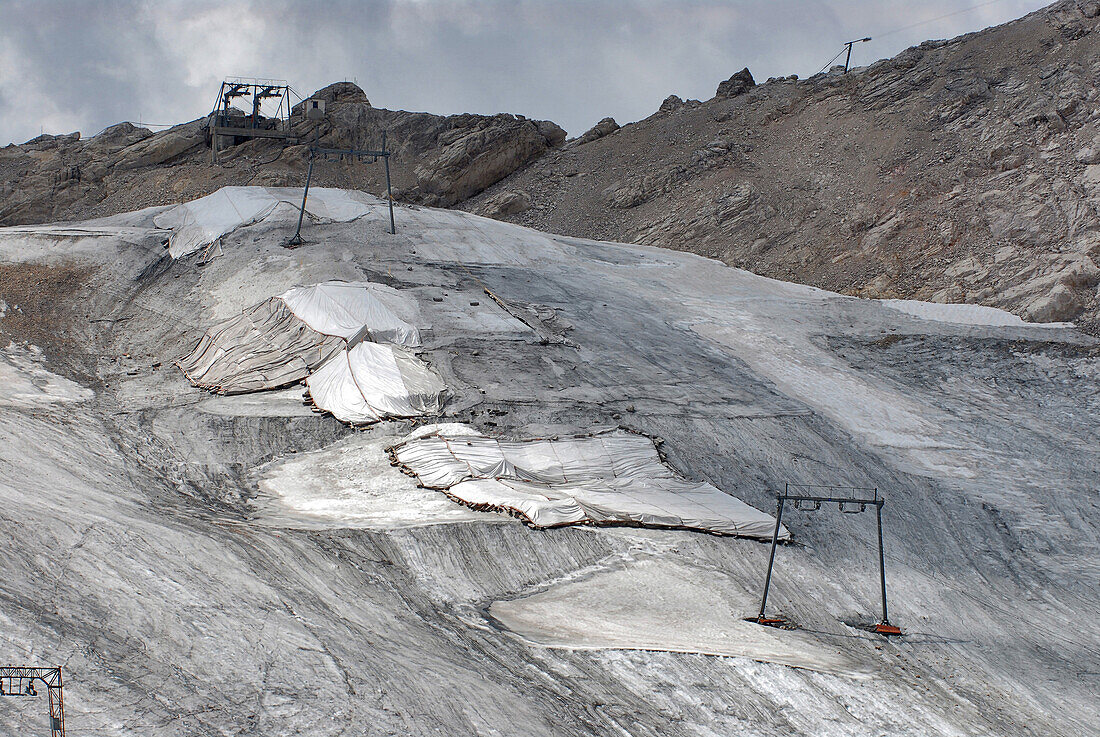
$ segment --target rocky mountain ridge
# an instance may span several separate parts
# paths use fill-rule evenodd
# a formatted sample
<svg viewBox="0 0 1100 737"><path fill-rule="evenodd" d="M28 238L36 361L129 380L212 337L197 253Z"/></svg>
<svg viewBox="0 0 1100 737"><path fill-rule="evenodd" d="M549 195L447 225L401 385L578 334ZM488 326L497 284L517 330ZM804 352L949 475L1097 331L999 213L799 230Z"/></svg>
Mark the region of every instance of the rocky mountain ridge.
<svg viewBox="0 0 1100 737"><path fill-rule="evenodd" d="M312 95L328 102L328 116L322 121L305 120L299 103L291 117L291 144L264 138L232 140L223 136L217 165L211 162L209 118L198 119L157 133L126 123L115 125L84 141L78 133L55 136L45 135L0 149L0 225L15 225L109 215L142 207L174 203L202 196L227 185L299 186L305 182L309 142L335 148L379 148L381 130L387 130L396 198L433 206L449 206L467 198L565 141L565 132L554 123L505 114L490 116L467 114L448 116L373 108L363 91L352 83L339 82ZM378 193L385 191L384 169L374 162L351 159L316 166L313 180L320 185L352 187Z"/></svg>
<svg viewBox="0 0 1100 737"><path fill-rule="evenodd" d="M763 274L862 296L979 303L1004 308L1035 321L1076 320L1087 329L1097 330L1100 240L1100 3L1065 0L1011 23L948 41L931 41L846 75L840 67L801 81L789 76L755 86L747 69L722 84L713 100L685 102L672 95L650 118L620 128L611 121L604 135L554 150L462 205L466 209L554 232L688 250Z"/></svg>

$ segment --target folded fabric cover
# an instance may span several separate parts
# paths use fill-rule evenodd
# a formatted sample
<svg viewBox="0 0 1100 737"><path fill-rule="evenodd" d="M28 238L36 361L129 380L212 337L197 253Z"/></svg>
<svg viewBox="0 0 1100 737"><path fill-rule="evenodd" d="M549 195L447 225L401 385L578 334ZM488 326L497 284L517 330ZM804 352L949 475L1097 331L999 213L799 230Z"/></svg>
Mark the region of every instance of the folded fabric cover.
<svg viewBox="0 0 1100 737"><path fill-rule="evenodd" d="M351 424L369 424L388 417L409 417L440 412L447 387L440 377L424 363L411 354L395 346L368 342L361 342L343 351L311 374L306 380L309 394L316 406Z"/></svg>
<svg viewBox="0 0 1100 737"><path fill-rule="evenodd" d="M300 190L241 186L226 186L207 196L176 206L154 217L154 226L173 231L169 238L169 253L174 258L181 258L208 246L222 236L240 227L263 220L283 202L288 212L299 208L301 204ZM354 193L332 188L310 188L305 211L319 218L340 222L350 221L369 213L371 209L368 204L353 198Z"/></svg>
<svg viewBox="0 0 1100 737"><path fill-rule="evenodd" d="M178 364L192 384L223 394L236 394L276 388L301 381L315 368L340 352L345 347L342 339L317 333L293 314L280 298L271 298L208 330L190 355L180 360Z"/></svg>
<svg viewBox="0 0 1100 737"><path fill-rule="evenodd" d="M642 526L688 528L723 534L771 539L776 519L705 482L691 482L680 477L663 463L650 438L616 429L584 437L550 440L506 441L471 433L470 429L438 425L415 433L392 448L395 459L416 474L423 486L446 491L453 498L472 507L511 511L538 528L574 524L633 524ZM780 540L789 538L787 529L780 527Z"/></svg>
<svg viewBox="0 0 1100 737"><path fill-rule="evenodd" d="M366 337L376 342L386 342L413 347L421 345L418 328L396 315L391 306L403 306L407 310L415 309L408 299L393 288L367 282L349 282L331 281L309 286L294 287L280 296L294 313L313 329L324 334L340 336L350 343Z"/></svg>
<svg viewBox="0 0 1100 737"><path fill-rule="evenodd" d="M417 327L397 316L391 306L407 314L415 314L415 303L394 289L383 285L333 281L310 286L295 287L278 297L273 297L209 329L191 354L178 362L188 379L197 386L225 394L233 394L276 388L300 381L328 359L361 340L386 341L411 346L421 345Z"/></svg>

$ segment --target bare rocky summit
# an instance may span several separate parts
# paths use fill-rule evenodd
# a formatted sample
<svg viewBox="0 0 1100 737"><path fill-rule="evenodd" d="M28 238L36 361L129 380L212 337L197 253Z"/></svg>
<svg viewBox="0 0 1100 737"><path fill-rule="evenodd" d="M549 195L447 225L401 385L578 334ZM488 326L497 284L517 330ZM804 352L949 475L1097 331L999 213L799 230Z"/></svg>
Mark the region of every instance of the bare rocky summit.
<svg viewBox="0 0 1100 737"><path fill-rule="evenodd" d="M297 143L285 147L281 141L253 139L223 148L217 166L211 163L208 119L198 119L158 133L126 123L117 124L86 140L78 133L38 138L0 150L0 226L104 216L147 206L167 204L200 197L226 185L299 185L304 183L309 143L316 141L327 147L378 148L382 129L387 131L392 156L395 196L407 201L436 206L450 206L475 194L565 141L565 132L554 123L505 114L490 116L468 114L448 116L373 108L364 92L353 83L339 82L314 94L328 102L328 118L322 122L306 121L297 108L291 124ZM352 187L380 194L385 190L384 169L370 161L345 160L316 167L314 180L321 185Z"/></svg>
<svg viewBox="0 0 1100 737"><path fill-rule="evenodd" d="M1092 331L1099 327L1100 235L1100 3L1066 0L1009 24L947 41L930 41L847 75L836 69L803 81L781 77L756 86L746 69L721 84L715 98L702 103L672 96L649 118L550 152L461 206L467 209L563 234L633 242L692 251L762 274L864 296L979 303L1008 309L1033 321L1075 320ZM524 192L532 207L510 214L495 205L502 192Z"/></svg>

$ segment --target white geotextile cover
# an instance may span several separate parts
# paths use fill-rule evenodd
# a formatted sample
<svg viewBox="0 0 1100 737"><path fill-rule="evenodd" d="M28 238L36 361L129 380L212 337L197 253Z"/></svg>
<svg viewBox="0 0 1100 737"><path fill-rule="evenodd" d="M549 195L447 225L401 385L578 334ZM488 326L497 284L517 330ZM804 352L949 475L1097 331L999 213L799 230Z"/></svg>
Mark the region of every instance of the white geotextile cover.
<svg viewBox="0 0 1100 737"><path fill-rule="evenodd" d="M661 460L651 439L617 429L585 437L551 440L505 441L469 433L469 429L439 426L427 434L421 429L393 448L396 460L416 473L422 485L446 491L452 497L473 507L512 510L539 528L581 523L620 524L698 529L716 533L770 539L774 531L775 519L707 483L690 482L676 475ZM780 539L790 538L787 529L780 527Z"/></svg>
<svg viewBox="0 0 1100 737"><path fill-rule="evenodd" d="M280 296L294 314L317 332L342 337L351 344L363 336L363 330L375 342L388 342L412 347L419 346L421 342L418 329L395 314L390 305L408 302L395 289L381 285L364 282L355 283L333 281L307 286L294 287Z"/></svg>
<svg viewBox="0 0 1100 737"><path fill-rule="evenodd" d="M438 375L416 357L397 347L364 341L338 354L312 373L306 380L309 393L315 405L343 421L354 424L374 423L388 417L412 417L440 412L447 387Z"/></svg>
<svg viewBox="0 0 1100 737"><path fill-rule="evenodd" d="M155 227L173 230L169 240L169 253L174 258L180 258L199 250L239 227L264 220L282 201L299 208L301 200L289 190L284 191L260 187L226 186L207 196L177 206L154 217ZM352 198L347 191L330 188L311 188L305 210L316 217L341 222L353 220L370 212L368 205Z"/></svg>

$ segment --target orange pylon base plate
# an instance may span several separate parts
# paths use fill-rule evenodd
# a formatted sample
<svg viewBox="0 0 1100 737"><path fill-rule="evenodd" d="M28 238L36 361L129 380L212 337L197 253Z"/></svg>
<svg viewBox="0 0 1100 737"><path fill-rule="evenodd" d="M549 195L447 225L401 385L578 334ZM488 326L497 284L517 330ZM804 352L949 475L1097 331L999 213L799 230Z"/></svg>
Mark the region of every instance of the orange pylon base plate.
<svg viewBox="0 0 1100 737"><path fill-rule="evenodd" d="M880 623L873 628L876 633L888 636L899 636L903 634L900 628L886 623Z"/></svg>
<svg viewBox="0 0 1100 737"><path fill-rule="evenodd" d="M786 619L779 617L765 617L761 618L757 617L751 617L745 620L762 625L772 627L783 629L794 629L797 627L793 623Z"/></svg>

